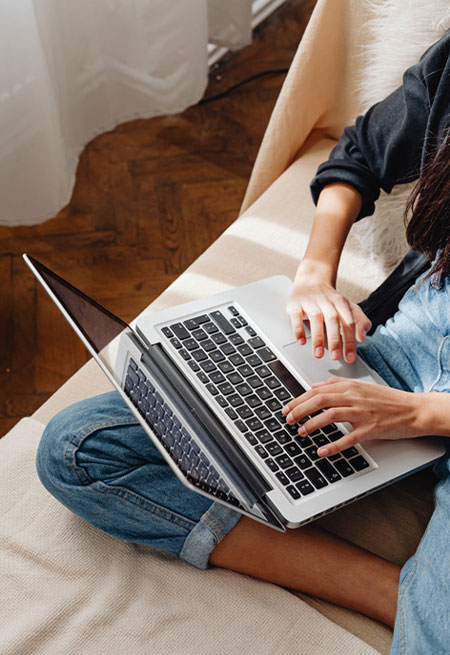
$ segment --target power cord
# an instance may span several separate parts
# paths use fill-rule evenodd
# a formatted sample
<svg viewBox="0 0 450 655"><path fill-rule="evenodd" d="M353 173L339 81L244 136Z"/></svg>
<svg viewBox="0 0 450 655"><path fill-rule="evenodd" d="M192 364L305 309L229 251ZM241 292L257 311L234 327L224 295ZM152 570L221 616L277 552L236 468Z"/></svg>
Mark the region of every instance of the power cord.
<svg viewBox="0 0 450 655"><path fill-rule="evenodd" d="M222 92L213 96L200 100L196 105L202 105L210 103L220 99L226 96L241 87L256 80L266 76L272 76L284 74L288 72L289 68L284 68L280 69L273 69L264 71L256 74L237 83L233 85L229 88Z"/></svg>

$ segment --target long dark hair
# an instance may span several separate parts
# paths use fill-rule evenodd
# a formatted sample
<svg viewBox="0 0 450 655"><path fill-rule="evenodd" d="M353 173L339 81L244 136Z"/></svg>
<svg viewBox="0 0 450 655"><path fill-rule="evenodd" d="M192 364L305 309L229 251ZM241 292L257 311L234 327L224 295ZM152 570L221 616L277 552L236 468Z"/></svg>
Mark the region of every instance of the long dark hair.
<svg viewBox="0 0 450 655"><path fill-rule="evenodd" d="M431 262L438 255L431 269L426 277L437 274L440 278L450 274L450 134L440 147L435 149L434 156L430 156L424 167L420 178L408 200L405 212L406 232L407 240L412 249L426 255Z"/></svg>

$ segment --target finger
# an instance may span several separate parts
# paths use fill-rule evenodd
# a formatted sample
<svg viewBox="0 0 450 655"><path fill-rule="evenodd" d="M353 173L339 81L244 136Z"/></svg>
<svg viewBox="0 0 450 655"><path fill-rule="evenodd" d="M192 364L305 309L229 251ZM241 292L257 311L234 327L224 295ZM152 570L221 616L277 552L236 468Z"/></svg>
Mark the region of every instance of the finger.
<svg viewBox="0 0 450 655"><path fill-rule="evenodd" d="M300 419L296 422L301 423L298 428L298 434L303 437L312 434L328 425L332 425L336 422L348 422L355 426L361 419L361 415L358 411L348 407L331 407L333 408L326 409L309 419L303 421Z"/></svg>
<svg viewBox="0 0 450 655"><path fill-rule="evenodd" d="M343 378L335 376L322 381L316 382L311 385L311 389L328 385L346 381L346 378Z"/></svg>
<svg viewBox="0 0 450 655"><path fill-rule="evenodd" d="M340 439L319 448L317 452L320 457L329 457L358 444L364 439L366 435L363 429L358 428L345 435Z"/></svg>
<svg viewBox="0 0 450 655"><path fill-rule="evenodd" d="M324 353L324 340L323 317L321 309L314 303L309 303L303 303L302 308L310 323L311 341L313 355L318 358L322 357Z"/></svg>
<svg viewBox="0 0 450 655"><path fill-rule="evenodd" d="M344 358L347 363L353 363L356 358L356 349L355 326L354 317L350 305L346 299L341 297L336 300L336 308L339 312L343 344Z"/></svg>
<svg viewBox="0 0 450 655"><path fill-rule="evenodd" d="M291 305L287 307L287 311L290 317L292 330L296 341L303 345L306 343L306 337L304 329L303 320L303 312L300 306L295 307Z"/></svg>
<svg viewBox="0 0 450 655"><path fill-rule="evenodd" d="M340 358L342 354L342 344L340 330L340 317L338 312L333 304L323 300L320 304L323 314L325 324L327 339L328 350L332 359L336 360Z"/></svg>
<svg viewBox="0 0 450 655"><path fill-rule="evenodd" d="M351 407L348 397L341 393L322 393L311 398L307 401L299 404L292 409L286 416L287 423L293 425L302 421L305 417L315 415L304 424L308 432L313 431L326 425L334 420L350 420L347 415L343 418L331 418L330 413L332 411L341 416L343 409L347 410ZM355 411L352 407L352 413ZM306 435L306 432L301 433ZM321 410L327 410L322 412Z"/></svg>
<svg viewBox="0 0 450 655"><path fill-rule="evenodd" d="M366 316L362 309L356 303L351 303L351 308L356 328L356 334L358 341L363 342L367 333L368 333L372 326L370 319Z"/></svg>

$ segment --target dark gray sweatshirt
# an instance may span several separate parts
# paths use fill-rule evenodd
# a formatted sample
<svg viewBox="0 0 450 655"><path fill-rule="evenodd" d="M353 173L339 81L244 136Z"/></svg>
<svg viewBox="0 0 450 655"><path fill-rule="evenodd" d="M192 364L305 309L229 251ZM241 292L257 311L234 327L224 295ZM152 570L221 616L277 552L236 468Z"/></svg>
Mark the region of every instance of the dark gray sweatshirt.
<svg viewBox="0 0 450 655"><path fill-rule="evenodd" d="M354 126L347 127L327 161L320 165L311 183L311 191L315 204L323 187L333 182L344 182L351 185L361 193L363 201L357 220L374 213L374 204L382 188L388 194L395 185L418 179L423 166L445 138L450 122L450 31L424 53L419 62L404 73L402 86L392 93L384 100L370 108L365 115L358 117Z"/></svg>

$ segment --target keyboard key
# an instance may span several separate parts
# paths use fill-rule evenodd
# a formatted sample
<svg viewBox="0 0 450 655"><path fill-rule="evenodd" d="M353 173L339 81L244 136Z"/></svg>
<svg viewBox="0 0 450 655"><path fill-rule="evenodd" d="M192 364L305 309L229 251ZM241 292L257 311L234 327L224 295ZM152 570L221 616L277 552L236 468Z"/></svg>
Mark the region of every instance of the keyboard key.
<svg viewBox="0 0 450 655"><path fill-rule="evenodd" d="M233 393L234 391L234 387L227 382L226 382L219 384L218 387L219 390L222 395L226 396Z"/></svg>
<svg viewBox="0 0 450 655"><path fill-rule="evenodd" d="M275 461L273 459L269 458L270 459L267 459L265 463L272 472L274 472L278 471L279 468Z"/></svg>
<svg viewBox="0 0 450 655"><path fill-rule="evenodd" d="M204 330L200 328L192 332L192 336L198 341L200 341L204 340L208 338L208 336Z"/></svg>
<svg viewBox="0 0 450 655"><path fill-rule="evenodd" d="M262 401L254 394L251 395L246 397L246 401L249 406L253 408L257 407L261 405L262 405Z"/></svg>
<svg viewBox="0 0 450 655"><path fill-rule="evenodd" d="M233 394L233 395L228 396L228 402L234 407L244 404L244 400L237 394Z"/></svg>
<svg viewBox="0 0 450 655"><path fill-rule="evenodd" d="M262 400L266 400L273 397L271 391L268 389L264 387L262 387L256 390L256 392Z"/></svg>
<svg viewBox="0 0 450 655"><path fill-rule="evenodd" d="M195 351L192 351L192 354L191 352L193 358L198 362L202 361L206 359L207 359L207 355L203 350L199 349Z"/></svg>
<svg viewBox="0 0 450 655"><path fill-rule="evenodd" d="M263 420L266 419L271 416L271 413L266 407L262 406L263 407L256 408L255 412L259 419Z"/></svg>
<svg viewBox="0 0 450 655"><path fill-rule="evenodd" d="M206 383L206 387L211 394L214 395L218 395L218 389L212 383L208 383L207 385Z"/></svg>
<svg viewBox="0 0 450 655"><path fill-rule="evenodd" d="M237 353L229 357L230 362L236 366L236 367L240 367L243 363L244 365L244 360L240 354Z"/></svg>
<svg viewBox="0 0 450 655"><path fill-rule="evenodd" d="M252 389L248 384L244 383L241 384L236 386L236 391L238 391L243 397L252 393Z"/></svg>
<svg viewBox="0 0 450 655"><path fill-rule="evenodd" d="M276 478L285 486L290 485L290 481L288 477L281 471L279 471L279 472L275 474Z"/></svg>
<svg viewBox="0 0 450 655"><path fill-rule="evenodd" d="M297 483L296 486L302 495L307 495L313 492L314 491L314 487L305 479Z"/></svg>
<svg viewBox="0 0 450 655"><path fill-rule="evenodd" d="M332 442L336 441L344 436L342 432L341 431L338 431L327 434L327 435L330 441Z"/></svg>
<svg viewBox="0 0 450 655"><path fill-rule="evenodd" d="M356 471L360 471L364 469L369 467L369 463L360 455L359 456L354 458L350 460L350 464L354 467Z"/></svg>
<svg viewBox="0 0 450 655"><path fill-rule="evenodd" d="M354 472L353 468L350 465L347 461L342 458L340 459L333 462L333 463L335 467L343 477L348 477L348 476L353 474Z"/></svg>
<svg viewBox="0 0 450 655"><path fill-rule="evenodd" d="M226 338L222 333L219 332L211 335L211 339L217 344L215 345L221 345L227 343L227 339Z"/></svg>
<svg viewBox="0 0 450 655"><path fill-rule="evenodd" d="M316 489L320 489L328 485L328 483L324 477L319 471L314 468L309 469L304 471L305 475L314 486Z"/></svg>
<svg viewBox="0 0 450 655"><path fill-rule="evenodd" d="M233 345L237 346L244 343L244 341L242 337L238 334L233 334L229 336L229 340Z"/></svg>
<svg viewBox="0 0 450 655"><path fill-rule="evenodd" d="M163 327L161 330L161 331L167 338L171 338L173 337L173 333L171 331L168 327Z"/></svg>
<svg viewBox="0 0 450 655"><path fill-rule="evenodd" d="M216 350L210 353L210 355L211 359L216 363L221 362L225 360L225 355L221 352L218 350Z"/></svg>
<svg viewBox="0 0 450 655"><path fill-rule="evenodd" d="M272 442L268 444L267 443L266 448L270 455L274 456L282 454L282 448L276 442Z"/></svg>
<svg viewBox="0 0 450 655"><path fill-rule="evenodd" d="M251 338L247 341L255 350L261 348L265 346L265 342L258 336Z"/></svg>
<svg viewBox="0 0 450 655"><path fill-rule="evenodd" d="M264 459L268 457L268 454L264 447L260 445L257 445L255 448L255 452L262 458Z"/></svg>
<svg viewBox="0 0 450 655"><path fill-rule="evenodd" d="M171 345L175 348L178 349L182 348L182 344L181 343L177 338L173 337L170 341Z"/></svg>
<svg viewBox="0 0 450 655"><path fill-rule="evenodd" d="M186 339L190 337L190 333L188 331L184 326L182 323L175 323L170 326L170 327L175 335L178 339L182 340Z"/></svg>
<svg viewBox="0 0 450 655"><path fill-rule="evenodd" d="M227 335L233 334L235 333L235 329L227 319L223 315L220 311L214 311L210 313L210 316L224 333Z"/></svg>
<svg viewBox="0 0 450 655"><path fill-rule="evenodd" d="M270 362L276 359L276 358L274 354L268 347L263 347L265 348L261 348L258 350L258 354L260 357L265 363Z"/></svg>
<svg viewBox="0 0 450 655"><path fill-rule="evenodd" d="M317 435L319 436L313 437L313 441L314 443L318 448L325 445L329 443L329 439L324 435L322 434Z"/></svg>
<svg viewBox="0 0 450 655"><path fill-rule="evenodd" d="M294 457L301 454L301 450L298 445L294 442L290 442L292 443L288 443L285 447L285 451L292 457Z"/></svg>
<svg viewBox="0 0 450 655"><path fill-rule="evenodd" d="M261 377L263 378L267 377L271 375L271 371L264 365L256 369L256 373Z"/></svg>
<svg viewBox="0 0 450 655"><path fill-rule="evenodd" d="M248 324L245 318L239 315L237 318L239 322L241 327L246 327Z"/></svg>
<svg viewBox="0 0 450 655"><path fill-rule="evenodd" d="M249 431L247 431L244 436L247 440L252 446L256 446L258 443L258 442L255 436Z"/></svg>
<svg viewBox="0 0 450 655"><path fill-rule="evenodd" d="M272 436L267 430L263 429L255 433L255 435L259 441L260 442L264 444L272 440Z"/></svg>
<svg viewBox="0 0 450 655"><path fill-rule="evenodd" d="M253 413L251 409L246 405L241 405L237 410L237 412L241 418L245 419L251 417L249 416L253 416Z"/></svg>
<svg viewBox="0 0 450 655"><path fill-rule="evenodd" d="M297 488L293 485L290 485L286 487L286 489L293 499L297 499L301 497L301 494Z"/></svg>
<svg viewBox="0 0 450 655"><path fill-rule="evenodd" d="M246 356L251 355L252 351L249 345L245 343L242 345L238 346L238 351L239 351L241 355Z"/></svg>
<svg viewBox="0 0 450 655"><path fill-rule="evenodd" d="M304 454L303 454L294 458L295 463L299 468L303 470L308 468L311 466L311 462L308 457Z"/></svg>
<svg viewBox="0 0 450 655"><path fill-rule="evenodd" d="M220 347L221 352L222 351L226 356L236 353L236 350L232 344L228 343L227 343Z"/></svg>
<svg viewBox="0 0 450 655"><path fill-rule="evenodd" d="M197 317L196 318L197 324L200 325L204 323L209 322L209 319L207 315L205 314Z"/></svg>
<svg viewBox="0 0 450 655"><path fill-rule="evenodd" d="M290 425L286 423L285 426L285 428L292 437L294 437L298 435L298 425ZM285 417L283 417L284 419L285 421Z"/></svg>
<svg viewBox="0 0 450 655"><path fill-rule="evenodd" d="M295 442L298 443L301 448L307 448L308 446L312 446L313 444L312 440L308 437L295 436Z"/></svg>
<svg viewBox="0 0 450 655"><path fill-rule="evenodd" d="M218 384L226 381L224 376L220 371L216 370L209 375L210 379L213 383Z"/></svg>
<svg viewBox="0 0 450 655"><path fill-rule="evenodd" d="M235 385L239 384L243 382L243 378L240 376L238 372L234 371L234 372L228 375L227 378L230 383L234 385Z"/></svg>
<svg viewBox="0 0 450 655"><path fill-rule="evenodd" d="M287 455L283 454L276 457L276 461L280 468L284 469L289 467L292 465L292 461Z"/></svg>
<svg viewBox="0 0 450 655"><path fill-rule="evenodd" d="M253 375L253 369L249 366L246 364L242 366L239 366L238 370L240 374L244 377L248 377L252 375Z"/></svg>
<svg viewBox="0 0 450 655"><path fill-rule="evenodd" d="M238 316L239 314L238 310L233 306L229 306L228 309L229 312L234 316Z"/></svg>
<svg viewBox="0 0 450 655"><path fill-rule="evenodd" d="M317 453L317 448L314 446L311 447L306 449L305 452L307 456L312 460L310 461L316 461L318 458L319 460L319 455Z"/></svg>
<svg viewBox="0 0 450 655"><path fill-rule="evenodd" d="M304 477L303 473L295 466L285 470L285 473L289 478L292 482L297 482L303 478L305 478Z"/></svg>
<svg viewBox="0 0 450 655"><path fill-rule="evenodd" d="M256 336L256 332L255 331L251 326L248 326L245 328L247 333L252 337Z"/></svg>
<svg viewBox="0 0 450 655"><path fill-rule="evenodd" d="M250 366L255 367L259 366L262 363L259 357L255 354L251 355L252 356L247 357L247 362ZM262 377L263 377L260 373L258 374ZM263 368L267 368L265 367L260 367ZM270 374L270 370L268 373Z"/></svg>
<svg viewBox="0 0 450 655"><path fill-rule="evenodd" d="M199 324L196 318L192 318L184 321L183 323L186 329L191 330L193 330L197 328Z"/></svg>
<svg viewBox="0 0 450 655"><path fill-rule="evenodd" d="M206 384L210 381L209 380L208 378L204 372L201 372L197 373L197 375L198 379L204 384Z"/></svg>
<svg viewBox="0 0 450 655"><path fill-rule="evenodd" d="M208 340L205 340L201 343L202 347L206 352L210 352L216 349L216 344L210 339L206 339Z"/></svg>
<svg viewBox="0 0 450 655"><path fill-rule="evenodd" d="M330 462L325 459L317 459L316 466L326 478L329 482L333 483L341 479L340 474L334 468Z"/></svg>
<svg viewBox="0 0 450 655"><path fill-rule="evenodd" d="M263 383L258 376L254 375L251 376L247 378L247 383L254 389L258 388L264 385L263 384Z"/></svg>
<svg viewBox="0 0 450 655"><path fill-rule="evenodd" d="M223 396L219 395L215 398L217 402L222 408L228 407L227 406L228 404L226 400Z"/></svg>
<svg viewBox="0 0 450 655"><path fill-rule="evenodd" d="M286 389L282 388L274 390L275 395L279 400L284 401L289 399L292 397Z"/></svg>
<svg viewBox="0 0 450 655"><path fill-rule="evenodd" d="M191 356L188 351L184 348L183 348L179 350L179 354L184 358L182 359L186 360L186 361L191 359Z"/></svg>
<svg viewBox="0 0 450 655"><path fill-rule="evenodd" d="M235 423L236 427L240 430L239 431L243 433L248 431L248 427L246 425L242 420L238 419Z"/></svg>
<svg viewBox="0 0 450 655"><path fill-rule="evenodd" d="M278 379L273 376L269 377L267 377L264 382L271 389L275 389L281 387L281 384Z"/></svg>
<svg viewBox="0 0 450 655"><path fill-rule="evenodd" d="M195 339L189 338L190 339L186 339L183 344L184 348L185 348L190 351L195 349L198 348L198 345Z"/></svg>
<svg viewBox="0 0 450 655"><path fill-rule="evenodd" d="M274 412L280 410L282 406L277 399L273 398L271 398L266 404L269 410L273 411Z"/></svg>
<svg viewBox="0 0 450 655"><path fill-rule="evenodd" d="M224 373L227 374L233 371L234 370L233 366L230 362L226 361L225 361L218 364L219 369Z"/></svg>
<svg viewBox="0 0 450 655"><path fill-rule="evenodd" d="M351 447L341 451L341 454L348 459L355 456L359 454L356 448L352 447Z"/></svg>
<svg viewBox="0 0 450 655"><path fill-rule="evenodd" d="M292 442L292 438L290 436L286 431L282 430L275 432L273 436L275 437L280 444L285 444L291 442Z"/></svg>
<svg viewBox="0 0 450 655"><path fill-rule="evenodd" d="M327 434L333 432L337 430L337 426L333 423L330 424L325 426L321 428L324 433Z"/></svg>
<svg viewBox="0 0 450 655"><path fill-rule="evenodd" d="M217 369L215 365L211 360L207 359L200 363L200 365L203 371L207 373L211 373L213 371L217 371Z"/></svg>
<svg viewBox="0 0 450 655"><path fill-rule="evenodd" d="M261 422L255 417L254 417L247 420L246 421L247 426L248 424L249 429L255 432L263 428L263 426Z"/></svg>
<svg viewBox="0 0 450 655"><path fill-rule="evenodd" d="M225 410L226 413L232 421L238 418L238 416L236 412L231 407L227 407Z"/></svg>
<svg viewBox="0 0 450 655"><path fill-rule="evenodd" d="M270 419L264 422L265 427L270 431L273 432L279 429L279 424L277 420L273 418Z"/></svg>
<svg viewBox="0 0 450 655"><path fill-rule="evenodd" d="M217 327L214 323L210 322L206 323L202 326L205 331L209 334L211 335L215 333L218 333L219 331Z"/></svg>

